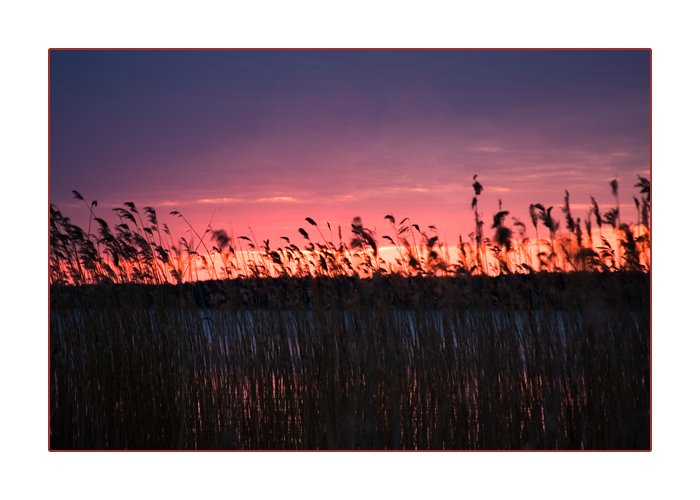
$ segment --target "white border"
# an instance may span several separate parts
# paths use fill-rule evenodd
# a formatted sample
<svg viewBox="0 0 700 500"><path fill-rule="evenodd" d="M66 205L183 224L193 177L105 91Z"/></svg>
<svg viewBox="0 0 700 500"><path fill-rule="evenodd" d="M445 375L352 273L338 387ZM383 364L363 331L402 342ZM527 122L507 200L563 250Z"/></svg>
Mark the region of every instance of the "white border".
<svg viewBox="0 0 700 500"><path fill-rule="evenodd" d="M499 2L490 8L469 3L433 2L430 8L423 2L265 2L254 8L252 2L205 3L194 10L189 2L126 2L115 4L68 2L40 5L13 3L4 8L7 29L2 32L2 146L1 150L3 231L2 260L2 409L0 421L3 431L4 489L30 497L45 495L79 498L167 498L251 495L269 497L441 497L449 494L497 497L539 498L554 495L573 498L654 497L695 490L690 455L697 446L697 318L688 318L698 296L695 215L689 202L697 196L697 159L691 148L697 137L697 61L694 17L673 7L641 10L639 3L598 1L564 7L560 2ZM653 48L653 158L652 183L654 207L653 340L653 451L649 453L243 453L51 453L47 452L46 343L48 324L46 279L47 123L47 49L51 47L602 47Z"/></svg>

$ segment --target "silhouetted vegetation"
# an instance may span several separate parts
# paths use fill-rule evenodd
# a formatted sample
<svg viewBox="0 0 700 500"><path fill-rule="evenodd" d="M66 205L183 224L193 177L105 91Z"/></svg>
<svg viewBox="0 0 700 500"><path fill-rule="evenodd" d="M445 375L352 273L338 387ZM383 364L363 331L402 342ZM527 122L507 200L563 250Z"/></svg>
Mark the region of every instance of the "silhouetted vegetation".
<svg viewBox="0 0 700 500"><path fill-rule="evenodd" d="M52 449L650 449L650 184L639 177L636 225L620 223L616 180L611 184L617 205L603 216L595 199L583 223L571 213L568 191L562 207L566 230L563 235L552 208L534 202L528 209L537 240L529 241L525 225L500 207L490 226L494 237L487 238L477 200L485 188L473 177L475 231L459 243L454 260L433 225L423 231L418 224L385 216L392 233L380 236L355 217L347 245L339 232L308 217L298 232L306 243L301 249L285 236L277 248L244 236L234 239L221 229L206 228L200 235L178 211L170 213L187 221L193 238L177 240L149 206L140 213L132 202L114 210L121 221L112 228L94 213L98 202L85 203L90 213L87 233L50 206L50 424ZM379 253L380 241L390 242L399 257L387 263ZM603 235L602 224L611 225L612 241ZM548 239L539 240L539 223L548 230ZM591 234L594 219L599 233Z"/></svg>
<svg viewBox="0 0 700 500"><path fill-rule="evenodd" d="M475 231L469 234L469 242L459 238L456 261L452 263L447 245L439 240L437 227L430 225L425 231L405 217L397 226L393 215L386 215L394 235L379 236L357 217L352 222L352 240L345 244L339 227L337 243L333 239L333 230L327 222L328 240L314 219L306 218L306 223L315 228L322 241L313 241L304 227L298 229L306 244L300 248L284 235L279 240L287 244L273 248L267 239L260 245L246 236L239 236L237 242L223 230L207 227L201 236L178 210L169 214L184 219L194 236L188 241L182 236L176 241L165 223L159 224L154 207L143 208L143 218L133 203L114 209L121 222L111 229L105 220L94 216L95 200L89 205L90 215L87 233L68 219L54 205L50 206L50 283L55 284L136 283L176 283L201 279L226 279L240 277L290 276L348 276L371 277L376 273L408 275L437 275L527 273L538 271L561 272L584 271L648 271L650 260L650 188L648 180L639 177L641 201L634 196L638 214L636 225L620 223L617 180L610 182L618 205L602 215L594 197L585 223L587 239L583 238L580 218L574 219L570 211L568 190L561 209L565 217L566 231L563 235L551 205L530 204L529 213L536 236L534 244L527 236L525 224L512 217L512 227L506 224L509 211L501 210L493 217L493 238L484 236L482 215L478 210L478 197L484 189L474 176L474 197L471 205L475 216ZM381 240L390 242L400 256L388 263L378 254ZM539 240L539 221L549 231L549 239ZM611 226L613 241L603 235L603 224ZM598 227L598 236L594 237L591 228L592 214ZM93 220L98 224L96 233L91 233ZM74 191L75 198L85 201L81 195Z"/></svg>

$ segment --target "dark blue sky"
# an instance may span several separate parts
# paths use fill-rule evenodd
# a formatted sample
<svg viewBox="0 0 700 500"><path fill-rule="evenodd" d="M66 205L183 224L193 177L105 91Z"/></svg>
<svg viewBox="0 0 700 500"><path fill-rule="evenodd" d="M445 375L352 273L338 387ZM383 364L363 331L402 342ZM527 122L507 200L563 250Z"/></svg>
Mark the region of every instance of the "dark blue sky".
<svg viewBox="0 0 700 500"><path fill-rule="evenodd" d="M614 176L620 177L623 220L633 221L632 196L637 173L648 176L650 157L650 53L646 51L52 51L50 57L51 85L51 202L75 217L85 216L70 194L74 188L105 210L129 200L160 210L180 209L200 228L214 215L215 225L243 233L248 224L268 238L289 234L308 216L347 226L354 215L366 217L370 225L380 225L388 212L445 228L452 241L471 232L469 208L472 176L476 173L486 189L482 198L487 218L499 202L523 220L529 202L560 206L566 188L583 218L591 194L603 205L613 202L607 182Z"/></svg>

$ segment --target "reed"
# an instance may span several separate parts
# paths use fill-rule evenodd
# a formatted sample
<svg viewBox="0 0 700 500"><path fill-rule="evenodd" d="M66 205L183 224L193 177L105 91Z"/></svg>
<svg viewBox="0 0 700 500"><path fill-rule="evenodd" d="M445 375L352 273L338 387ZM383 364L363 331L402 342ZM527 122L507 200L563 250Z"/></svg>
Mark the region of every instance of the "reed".
<svg viewBox="0 0 700 500"><path fill-rule="evenodd" d="M538 252L539 272L531 265L524 225L517 220L509 227L504 209L494 216L494 238L474 237L471 244L460 239L457 262L451 263L436 230L386 216L394 236L383 236L399 251L396 263L386 263L378 253L378 233L353 220L352 241L346 246L339 228L337 245L309 218L322 240L315 243L304 228L299 229L307 247L301 249L284 236L275 250L266 239L261 247L247 237L233 238L221 230L192 231L199 241L176 241L149 206L142 217L132 203L117 211L120 221L113 231L91 211L87 234L51 206L50 229L50 449L231 449L368 449L426 450L431 449L650 449L650 311L649 226L619 224L615 229L620 251L584 239L568 207L568 191L563 208L569 234L557 236L558 224L550 208L532 204L533 226L540 220L550 231L550 239L541 242L550 252ZM639 219L648 221L648 192L641 191ZM212 279L200 280L191 270L199 264ZM248 241L254 257L246 259L239 240ZM477 228L483 218L473 203ZM89 232L93 218L98 225L97 234ZM489 274L487 250L494 256Z"/></svg>
<svg viewBox="0 0 700 500"><path fill-rule="evenodd" d="M568 234L559 234L560 224L551 208L538 203L529 205L529 213L535 232L534 248L523 223L514 218L512 227L507 224L508 211L500 210L494 217L492 238L485 236L483 216L478 209L478 198L485 189L474 177L473 207L476 230L470 234L470 242L465 242L460 235L456 261L451 263L447 243L439 240L437 227L430 225L431 236L405 217L397 226L393 215L386 215L394 236L382 235L364 226L358 216L352 223L353 238L348 246L343 243L339 227L339 245L327 240L314 220L307 217L306 222L315 227L322 241L314 242L304 228L298 229L307 245L299 249L286 235L279 239L287 244L272 248L268 239L260 247L250 227L250 236L231 237L223 230L207 226L201 236L177 210L170 213L186 221L197 240L178 239L176 246L166 224L159 227L155 209L147 206L143 211L149 224L144 224L140 213L131 201L114 210L121 221L112 230L103 219L94 216L95 200L89 207L90 213L88 233L65 217L53 204L50 210L50 283L79 285L104 282L173 283L190 280L264 276L353 276L370 277L377 273L397 273L405 276L426 275L488 274L550 272L637 270L648 271L650 267L650 193L648 180L639 177L641 201L634 197L638 206L638 224L620 223L617 179L611 182L617 205L602 216L595 198L585 221L588 240L584 241L580 218L574 219L569 206L569 191L565 192L563 211ZM399 254L394 263L385 261L379 255L380 240L388 240ZM549 230L549 240L539 239L538 221ZM591 215L594 215L599 230L596 242L591 233ZM92 219L99 223L98 234L90 234ZM602 227L605 223L611 227L611 236L604 237ZM536 247L537 265L533 267L530 253ZM170 238L170 244L164 242L163 233ZM207 241L215 242L211 250L207 247ZM495 262L489 262L488 253L493 255ZM76 198L84 200L80 193L74 192Z"/></svg>

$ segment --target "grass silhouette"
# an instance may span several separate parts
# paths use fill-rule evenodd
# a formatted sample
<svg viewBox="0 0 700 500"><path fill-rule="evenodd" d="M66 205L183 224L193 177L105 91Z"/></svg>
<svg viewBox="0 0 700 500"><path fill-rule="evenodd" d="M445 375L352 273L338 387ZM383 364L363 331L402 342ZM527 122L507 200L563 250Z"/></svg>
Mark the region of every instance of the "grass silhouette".
<svg viewBox="0 0 700 500"><path fill-rule="evenodd" d="M569 205L569 194L567 190L561 209L565 217L567 234L560 234L560 224L551 208L535 202L528 207L535 234L535 265L531 255L532 242L527 238L525 224L515 219L512 228L505 224L509 211L501 210L494 217L492 239L484 235L484 223L478 208L478 197L484 189L475 176L472 206L475 217L475 229L466 243L460 235L456 262L451 262L447 244L439 240L436 226L429 226L430 235L406 218L397 226L393 215L386 215L394 235L378 235L363 225L359 216L352 221L352 239L347 246L338 227L339 244L327 240L314 220L306 217L306 223L315 228L322 241L313 241L305 228L298 229L307 244L303 249L293 244L287 236L280 237L288 244L272 249L267 239L262 246L247 236L238 236L248 248L239 247L223 229L214 229L209 225L201 235L178 210L170 214L182 218L196 237L195 242L181 238L175 243L166 223L159 226L155 209L146 206L142 212L149 224L144 224L141 214L131 201L114 210L121 221L111 230L106 222L94 216L95 200L88 206L90 214L87 233L61 214L57 207L50 206L50 283L82 285L107 282L160 284L196 280L203 276L209 279L270 276L351 276L370 277L376 273L396 273L404 276L417 275L496 274L511 273L636 270L648 272L650 265L650 193L648 180L639 177L641 202L635 197L639 220L635 226L619 222L619 200L616 180L610 182L618 205L602 215L594 198L585 224L588 239L584 242L580 218L574 220ZM394 262L386 262L379 255L379 239L391 242L400 257ZM538 222L549 230L549 240L539 240ZM602 224L611 226L613 242L603 235ZM591 231L591 214L598 227L598 237L594 238ZM99 224L97 234L90 233L93 220ZM206 241L215 243L210 251ZM85 201L75 190L75 198Z"/></svg>
<svg viewBox="0 0 700 500"><path fill-rule="evenodd" d="M149 206L140 211L132 202L114 210L120 221L112 228L94 213L98 202L88 204L78 192L73 193L90 210L87 233L50 206L50 445L52 449L631 449L650 450L650 184L640 176L636 226L619 222L619 207L602 217L595 199L585 221L587 239L570 211L568 191L563 202L564 234L553 208L534 203L528 208L537 241L527 240L526 227L499 206L487 237L477 203L485 188L473 177L475 229L465 242L460 235L454 262L434 225L424 230L407 218L398 223L391 213L385 217L392 234L382 235L355 217L347 244L339 227L337 241L310 217L298 231L306 245L302 249L283 235L277 248L248 236L234 237L210 226L198 233L178 210L170 214L187 222L194 239L176 238ZM386 262L379 253L379 241L388 241L398 253L394 262ZM539 240L539 222L549 230L549 239ZM603 221L611 226L612 240L603 236ZM592 235L592 216L600 231Z"/></svg>

